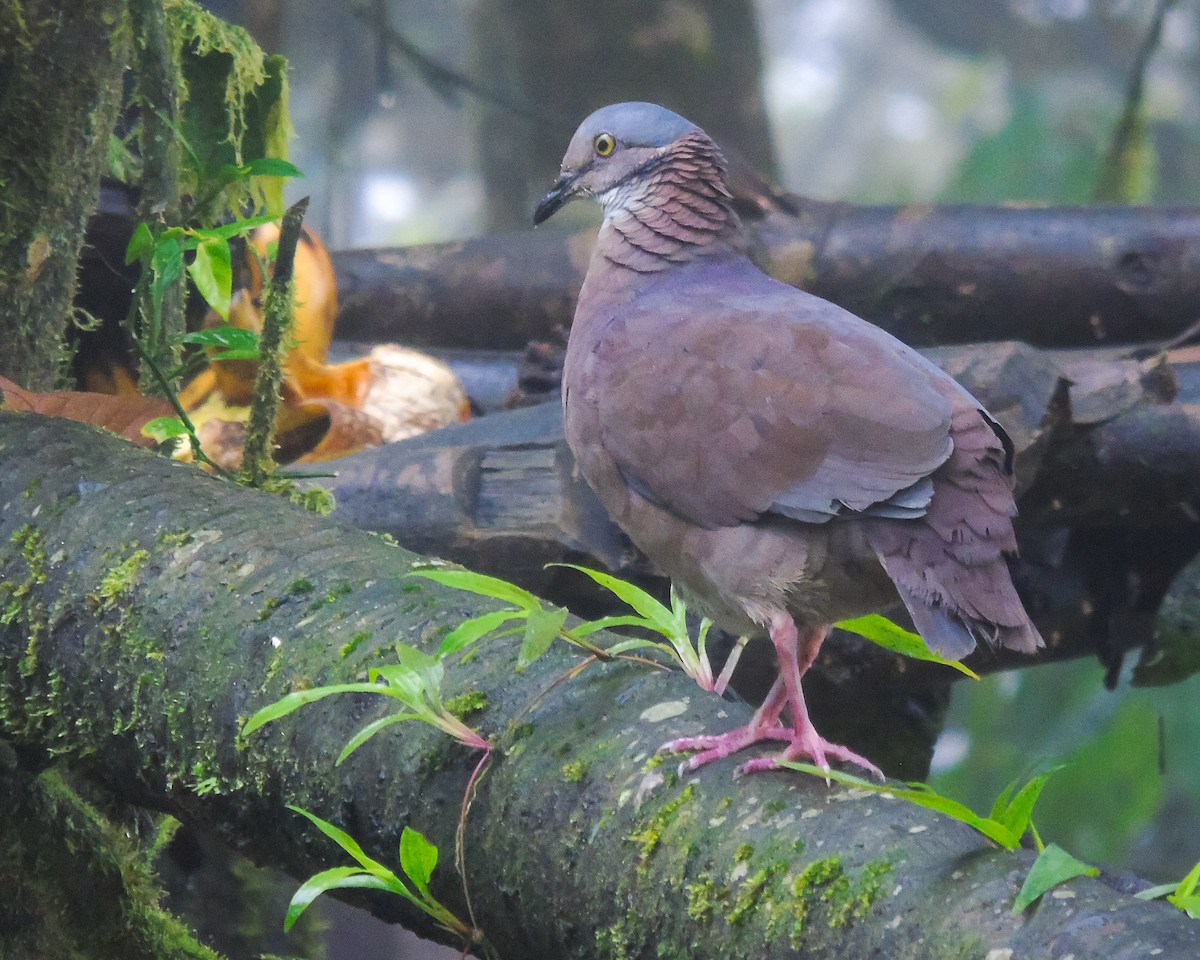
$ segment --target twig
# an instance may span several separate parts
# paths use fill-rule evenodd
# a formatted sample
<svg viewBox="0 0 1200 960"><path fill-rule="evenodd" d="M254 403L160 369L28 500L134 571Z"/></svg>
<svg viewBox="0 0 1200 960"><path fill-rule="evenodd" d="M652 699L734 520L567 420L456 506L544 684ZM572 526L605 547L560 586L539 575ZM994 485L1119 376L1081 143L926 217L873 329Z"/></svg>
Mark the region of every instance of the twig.
<svg viewBox="0 0 1200 960"><path fill-rule="evenodd" d="M381 22L377 12L362 4L351 3L350 10L353 15L369 25L389 47L408 60L431 89L445 101L455 103L458 92L466 93L480 100L529 119L561 125L571 122L569 118L549 113L535 104L518 96L495 92L477 81L439 62L414 45L409 39L385 22Z"/></svg>
<svg viewBox="0 0 1200 960"><path fill-rule="evenodd" d="M283 376L282 355L293 323L292 278L295 253L309 199L305 197L288 209L282 220L274 269L265 296L259 360L256 373L253 396L244 445L242 477L250 486L261 487L275 468L273 453L275 423Z"/></svg>
<svg viewBox="0 0 1200 960"><path fill-rule="evenodd" d="M1130 199L1124 195L1130 164L1135 160L1136 142L1144 133L1144 102L1145 82L1149 64L1160 43L1165 16L1178 0L1158 0L1150 26L1133 62L1126 94L1124 109L1115 129L1093 193L1093 202L1115 202Z"/></svg>
<svg viewBox="0 0 1200 960"><path fill-rule="evenodd" d="M196 428L179 400L178 394L159 365L136 336L130 338L143 363L151 372L153 378L158 385L177 416L183 424L188 435L194 459L208 466L224 478L231 480L236 479L230 472L207 456L202 449Z"/></svg>

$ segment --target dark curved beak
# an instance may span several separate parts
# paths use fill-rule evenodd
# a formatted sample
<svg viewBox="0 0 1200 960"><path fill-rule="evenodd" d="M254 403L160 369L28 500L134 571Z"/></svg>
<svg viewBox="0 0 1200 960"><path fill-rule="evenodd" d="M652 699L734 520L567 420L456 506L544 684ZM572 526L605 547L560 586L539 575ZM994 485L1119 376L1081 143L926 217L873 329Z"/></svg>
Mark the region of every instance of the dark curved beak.
<svg viewBox="0 0 1200 960"><path fill-rule="evenodd" d="M557 179L549 192L541 199L534 211L533 222L535 226L541 224L555 213L574 197L574 189L578 174L571 174L563 173Z"/></svg>

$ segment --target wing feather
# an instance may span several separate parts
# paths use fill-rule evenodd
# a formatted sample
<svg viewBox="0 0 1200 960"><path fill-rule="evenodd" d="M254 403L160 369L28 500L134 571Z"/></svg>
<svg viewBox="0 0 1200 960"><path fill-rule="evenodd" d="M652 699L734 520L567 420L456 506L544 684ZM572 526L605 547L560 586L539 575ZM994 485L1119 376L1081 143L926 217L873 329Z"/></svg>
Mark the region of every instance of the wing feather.
<svg viewBox="0 0 1200 960"><path fill-rule="evenodd" d="M910 518L922 515L933 492L928 477L950 456L952 409L937 378L951 379L883 331L826 302L761 277L769 286L769 296L714 290L675 301L658 296L629 303L604 329L583 363L584 402L595 402L600 442L633 490L692 522L709 528L746 522L771 512L814 523L849 513Z"/></svg>

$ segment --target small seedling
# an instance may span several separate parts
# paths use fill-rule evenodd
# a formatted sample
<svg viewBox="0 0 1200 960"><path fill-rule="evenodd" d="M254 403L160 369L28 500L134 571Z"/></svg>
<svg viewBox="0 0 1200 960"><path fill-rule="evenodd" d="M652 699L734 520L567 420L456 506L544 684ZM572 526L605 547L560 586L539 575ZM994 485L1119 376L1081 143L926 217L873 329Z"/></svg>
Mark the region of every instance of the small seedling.
<svg viewBox="0 0 1200 960"><path fill-rule="evenodd" d="M636 627L660 634L667 640L667 644L643 638L630 638L605 649L611 657L647 648L665 653L704 689L710 691L717 689L706 648L706 638L712 622L706 618L701 621L696 641L692 642L686 619L686 605L672 586L669 608L645 591L629 582L605 573L573 564L555 564L580 571L611 592L635 611L636 615L612 616L586 622L572 629L574 636L586 636L598 630L616 627Z"/></svg>
<svg viewBox="0 0 1200 960"><path fill-rule="evenodd" d="M403 898L428 915L443 928L459 937L468 945L479 941L479 933L470 925L462 921L432 895L428 886L439 859L438 848L417 831L406 826L402 832L399 847L400 866L408 884L385 866L367 855L349 834L325 820L297 806L288 805L290 809L304 816L341 847L359 865L336 867L317 873L304 882L292 897L284 923L285 930L290 930L298 918L318 896L332 890L363 888L387 891Z"/></svg>
<svg viewBox="0 0 1200 960"><path fill-rule="evenodd" d="M370 669L367 682L356 682L330 685L294 692L258 711L247 720L242 733L247 736L266 724L289 714L304 705L336 694L365 692L396 698L407 707L407 711L388 715L367 724L347 742L337 760L338 765L370 738L390 725L409 720L417 720L430 724L472 748L490 751L489 741L451 714L442 700L441 687L444 674L441 651L432 656L403 643L396 643L395 647L399 663Z"/></svg>
<svg viewBox="0 0 1200 960"><path fill-rule="evenodd" d="M1200 886L1200 862L1199 861L1179 883L1169 883L1155 886L1134 895L1139 899L1148 900L1164 897L1172 904L1186 913L1193 919L1200 919L1200 895L1197 891Z"/></svg>

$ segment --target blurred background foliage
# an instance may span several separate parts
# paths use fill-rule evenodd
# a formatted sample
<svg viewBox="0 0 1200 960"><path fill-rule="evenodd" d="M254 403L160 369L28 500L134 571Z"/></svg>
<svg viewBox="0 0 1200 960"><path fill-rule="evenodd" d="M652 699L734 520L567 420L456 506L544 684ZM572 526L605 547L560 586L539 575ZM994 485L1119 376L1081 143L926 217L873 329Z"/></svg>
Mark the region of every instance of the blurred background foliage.
<svg viewBox="0 0 1200 960"><path fill-rule="evenodd" d="M616 0L210 0L212 10L247 27L267 51L285 53L291 64L293 159L307 176L288 190L313 195L308 220L334 248L442 241L499 229L527 229L530 209L556 171L563 147L580 118L602 104L624 99L654 99L685 113L752 165L801 195L866 203L979 202L1085 203L1098 197L1133 203L1196 204L1200 193L1200 4L1192 0ZM1200 677L1161 689L1105 688L1101 666L1076 661L958 684L950 720L935 757L935 786L985 811L1004 784L1048 764L1071 761L1046 790L1037 821L1044 835L1082 857L1161 880L1180 877L1200 854ZM1103 170L1123 117L1126 131L1120 175L1105 186Z"/></svg>

